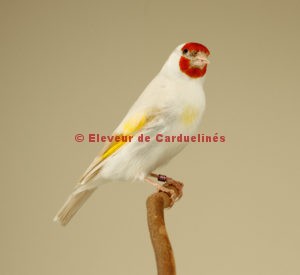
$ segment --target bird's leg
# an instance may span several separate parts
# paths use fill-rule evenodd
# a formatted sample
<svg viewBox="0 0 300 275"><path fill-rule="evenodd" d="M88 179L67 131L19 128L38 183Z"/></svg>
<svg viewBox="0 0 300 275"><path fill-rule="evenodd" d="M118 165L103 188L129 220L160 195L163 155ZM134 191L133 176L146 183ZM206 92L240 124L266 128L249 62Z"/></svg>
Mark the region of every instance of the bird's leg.
<svg viewBox="0 0 300 275"><path fill-rule="evenodd" d="M154 181L149 178L145 178L145 181L149 183L158 189L158 191L161 191L166 193L169 194L172 202L171 201L171 205L172 207L176 200L176 194L174 190L167 188L161 185L155 181Z"/></svg>

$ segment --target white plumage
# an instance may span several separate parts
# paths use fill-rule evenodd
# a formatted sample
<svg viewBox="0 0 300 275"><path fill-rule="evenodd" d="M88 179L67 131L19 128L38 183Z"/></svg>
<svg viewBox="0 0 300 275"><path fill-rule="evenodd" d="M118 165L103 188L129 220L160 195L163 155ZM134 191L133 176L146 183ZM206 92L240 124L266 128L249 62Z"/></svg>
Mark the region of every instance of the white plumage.
<svg viewBox="0 0 300 275"><path fill-rule="evenodd" d="M107 144L100 155L96 157L85 173L73 192L54 219L65 226L81 206L97 187L98 183L102 180L115 181L150 181L150 173L167 162L183 149L188 143L168 142L156 142L156 135L172 136L181 134L190 136L196 133L205 108L205 95L203 89L204 77L208 61L209 50L199 43L187 43L178 46L171 54L159 73L149 84L131 108L125 117L113 133L113 135L133 135L132 142ZM142 134L150 137L150 142L139 142L137 137Z"/></svg>

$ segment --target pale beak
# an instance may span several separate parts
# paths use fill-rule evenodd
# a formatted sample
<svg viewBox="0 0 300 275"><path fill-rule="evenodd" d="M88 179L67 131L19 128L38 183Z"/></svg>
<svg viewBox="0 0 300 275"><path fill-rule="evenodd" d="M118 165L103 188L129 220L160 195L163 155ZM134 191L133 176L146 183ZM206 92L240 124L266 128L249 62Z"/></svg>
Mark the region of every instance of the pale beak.
<svg viewBox="0 0 300 275"><path fill-rule="evenodd" d="M210 63L210 62L205 54L201 53L199 53L192 61L193 66L203 68L205 65Z"/></svg>

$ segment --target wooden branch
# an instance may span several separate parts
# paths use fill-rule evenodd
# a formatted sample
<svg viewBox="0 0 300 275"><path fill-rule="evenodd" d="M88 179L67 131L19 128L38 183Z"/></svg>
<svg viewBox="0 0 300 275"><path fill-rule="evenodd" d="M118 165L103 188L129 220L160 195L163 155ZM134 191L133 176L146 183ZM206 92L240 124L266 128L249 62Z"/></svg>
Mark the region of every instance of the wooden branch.
<svg viewBox="0 0 300 275"><path fill-rule="evenodd" d="M172 248L168 236L165 224L164 217L164 208L172 207L173 202L168 194L164 192L158 192L149 196L147 200L147 212L148 226L153 247L155 255L158 275L176 275L175 261ZM182 195L183 184L170 178L167 178L167 182L163 186L175 191L175 199L179 199Z"/></svg>

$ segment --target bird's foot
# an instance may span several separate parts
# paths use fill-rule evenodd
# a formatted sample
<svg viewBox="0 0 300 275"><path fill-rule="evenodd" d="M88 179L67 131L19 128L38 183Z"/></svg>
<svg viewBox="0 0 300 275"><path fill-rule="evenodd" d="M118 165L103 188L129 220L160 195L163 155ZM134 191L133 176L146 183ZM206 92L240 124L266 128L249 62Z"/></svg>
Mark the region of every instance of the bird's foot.
<svg viewBox="0 0 300 275"><path fill-rule="evenodd" d="M165 184L163 185L161 185L155 181L150 180L152 179L147 178L146 181L155 186L158 190L158 192L164 192L168 194L171 200L170 209L174 204L174 203L182 197L183 193L182 191L183 187L183 183L180 182L168 177L164 175L159 175L152 173L149 175L155 178L159 181L165 182ZM177 190L175 191L174 192L174 187Z"/></svg>
<svg viewBox="0 0 300 275"><path fill-rule="evenodd" d="M168 188L169 187L174 187L177 191L178 194L176 196L176 201L180 199L183 195L183 190L184 184L181 182L175 180L171 178L167 178L166 184L164 185Z"/></svg>

